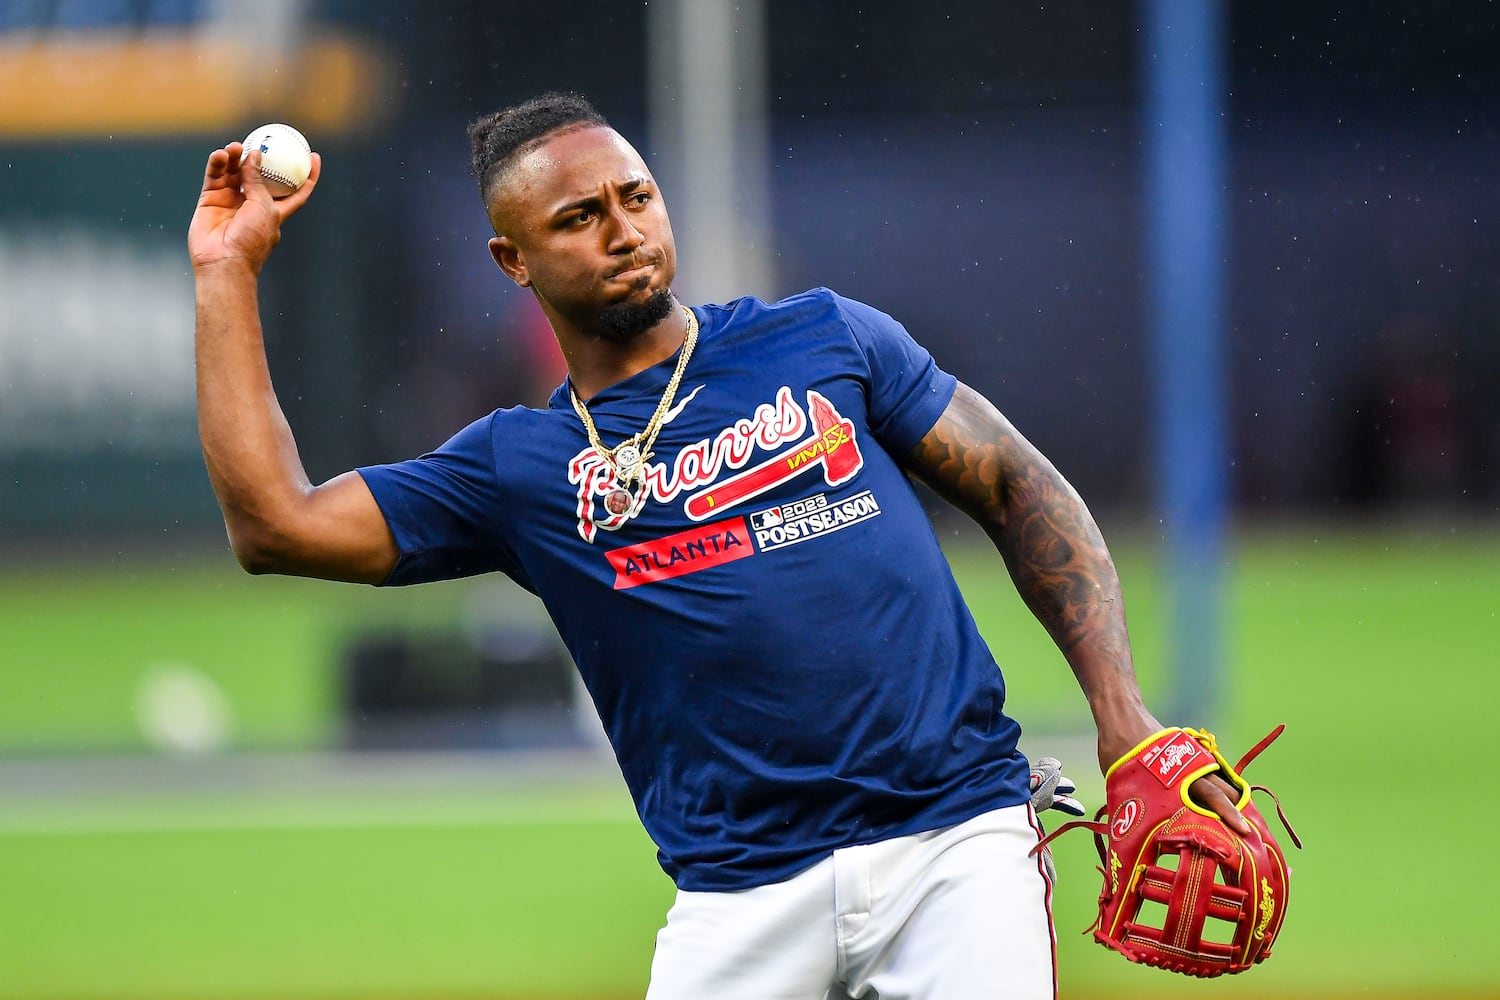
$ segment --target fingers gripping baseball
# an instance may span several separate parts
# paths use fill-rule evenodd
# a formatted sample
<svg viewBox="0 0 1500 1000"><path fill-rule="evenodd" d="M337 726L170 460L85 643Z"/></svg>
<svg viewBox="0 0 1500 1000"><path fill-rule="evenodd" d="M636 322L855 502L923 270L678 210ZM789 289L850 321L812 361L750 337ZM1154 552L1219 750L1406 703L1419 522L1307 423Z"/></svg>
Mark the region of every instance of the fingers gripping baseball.
<svg viewBox="0 0 1500 1000"><path fill-rule="evenodd" d="M261 174L260 152L252 149L242 162L243 145L235 142L213 152L208 158L203 185L188 235L189 253L195 270L236 262L258 272L280 239L282 224L305 204L314 189L321 172L321 157L312 153L312 167L306 182L294 194L274 199Z"/></svg>

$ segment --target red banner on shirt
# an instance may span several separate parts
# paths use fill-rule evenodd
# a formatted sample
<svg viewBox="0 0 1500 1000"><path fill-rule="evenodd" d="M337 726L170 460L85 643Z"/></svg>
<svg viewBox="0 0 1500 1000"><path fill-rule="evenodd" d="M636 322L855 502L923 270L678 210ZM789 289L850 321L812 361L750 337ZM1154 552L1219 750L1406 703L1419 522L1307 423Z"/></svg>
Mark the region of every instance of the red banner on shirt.
<svg viewBox="0 0 1500 1000"><path fill-rule="evenodd" d="M610 551L605 555L616 571L614 588L619 590L695 572L753 555L755 551L745 519L737 518L700 526L669 536Z"/></svg>

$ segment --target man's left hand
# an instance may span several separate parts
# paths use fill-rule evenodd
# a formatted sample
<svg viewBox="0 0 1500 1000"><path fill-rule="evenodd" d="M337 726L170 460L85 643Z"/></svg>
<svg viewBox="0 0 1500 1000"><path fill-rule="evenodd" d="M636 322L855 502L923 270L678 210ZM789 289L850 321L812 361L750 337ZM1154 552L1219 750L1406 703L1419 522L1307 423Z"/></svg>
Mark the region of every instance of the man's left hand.
<svg viewBox="0 0 1500 1000"><path fill-rule="evenodd" d="M1076 785L1062 773L1060 760L1052 757L1043 757L1031 763L1030 778L1031 804L1038 814L1053 809L1078 817L1085 816L1085 807L1071 796L1076 792Z"/></svg>
<svg viewBox="0 0 1500 1000"><path fill-rule="evenodd" d="M1049 810L1057 810L1072 816L1081 817L1085 815L1085 807L1071 796L1076 792L1076 785L1062 773L1060 760L1050 757L1043 757L1031 763L1029 784L1033 809L1039 814ZM1056 884L1056 867L1049 848L1043 848L1040 855L1047 877L1052 884Z"/></svg>

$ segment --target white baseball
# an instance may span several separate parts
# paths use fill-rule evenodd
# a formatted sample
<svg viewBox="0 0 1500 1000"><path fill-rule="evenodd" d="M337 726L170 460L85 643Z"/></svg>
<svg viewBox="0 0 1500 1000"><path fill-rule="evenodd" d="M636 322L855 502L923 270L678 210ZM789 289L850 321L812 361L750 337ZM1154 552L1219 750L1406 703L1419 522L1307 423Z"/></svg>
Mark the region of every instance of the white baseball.
<svg viewBox="0 0 1500 1000"><path fill-rule="evenodd" d="M285 124L274 123L264 125L250 133L244 141L244 151L241 158L242 163L252 149L258 149L262 152L261 171L265 182L273 197L280 198L292 194L305 183L311 170L310 147L305 137L297 129Z"/></svg>

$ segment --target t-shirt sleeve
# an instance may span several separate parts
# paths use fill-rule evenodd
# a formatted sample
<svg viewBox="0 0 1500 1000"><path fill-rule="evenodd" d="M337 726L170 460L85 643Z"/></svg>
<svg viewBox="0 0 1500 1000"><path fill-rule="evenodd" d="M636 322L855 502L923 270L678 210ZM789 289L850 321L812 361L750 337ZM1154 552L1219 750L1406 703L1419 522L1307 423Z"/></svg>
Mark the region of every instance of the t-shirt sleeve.
<svg viewBox="0 0 1500 1000"><path fill-rule="evenodd" d="M952 398L957 385L955 377L938 367L928 351L915 341L901 324L887 314L855 300L837 297L839 309L869 365L868 421L877 438L892 455L901 456L909 452L936 423Z"/></svg>
<svg viewBox="0 0 1500 1000"><path fill-rule="evenodd" d="M518 566L512 552L499 538L495 527L503 516L492 439L493 414L464 428L436 451L405 462L358 468L383 514L399 549L398 563L383 585L403 585L457 578L498 570L517 577Z"/></svg>

